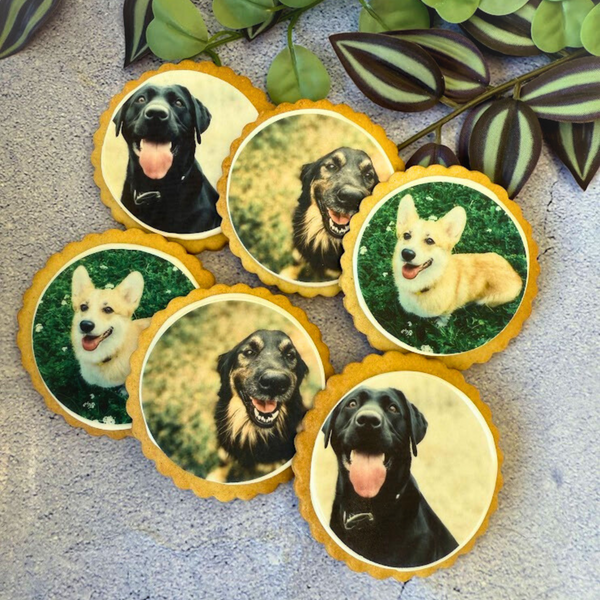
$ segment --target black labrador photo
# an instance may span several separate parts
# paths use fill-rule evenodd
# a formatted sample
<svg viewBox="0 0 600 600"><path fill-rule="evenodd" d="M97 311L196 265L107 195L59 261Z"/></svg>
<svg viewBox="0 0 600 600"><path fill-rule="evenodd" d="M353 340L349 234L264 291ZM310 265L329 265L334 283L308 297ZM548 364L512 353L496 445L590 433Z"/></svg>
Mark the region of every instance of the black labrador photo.
<svg viewBox="0 0 600 600"><path fill-rule="evenodd" d="M330 443L338 459L338 476L330 523L331 529L343 543L363 557L381 565L399 568L418 567L438 561L454 551L458 545L455 539L426 501L411 473L412 455L417 456L417 445L426 435L427 421L417 408L409 402L401 391L394 389L371 389L363 387L353 392L340 402L324 425L325 447Z"/></svg>
<svg viewBox="0 0 600 600"><path fill-rule="evenodd" d="M308 372L308 368L288 335L278 330L257 330L219 358L217 367L221 382L215 416L220 465L209 474L207 479L222 482L254 478L267 474L291 459L294 453L294 437L306 410L300 392L300 385Z"/></svg>
<svg viewBox="0 0 600 600"><path fill-rule="evenodd" d="M342 252L342 238L349 229L351 217L357 212L361 201L372 192L379 180L370 157L362 150L344 147L340 147L315 161L302 167L301 174L302 191L293 218L293 255L295 264L282 270L281 275L291 279L316 280L323 281L337 279L340 274L340 259Z"/></svg>
<svg viewBox="0 0 600 600"><path fill-rule="evenodd" d="M210 125L211 115L207 108L182 85L159 86L147 84L134 92L119 109L113 120L117 137L121 132L129 148L129 158L121 202L130 213L150 227L169 233L197 233L211 230L220 226L221 220L216 210L217 192L207 179L195 157L196 143L201 144L201 135Z"/></svg>

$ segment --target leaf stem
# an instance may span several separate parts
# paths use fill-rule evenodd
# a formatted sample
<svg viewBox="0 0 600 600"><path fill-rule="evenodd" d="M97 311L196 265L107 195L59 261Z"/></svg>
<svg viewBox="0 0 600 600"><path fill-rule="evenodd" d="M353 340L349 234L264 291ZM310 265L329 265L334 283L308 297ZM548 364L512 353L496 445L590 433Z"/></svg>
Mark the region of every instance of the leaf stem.
<svg viewBox="0 0 600 600"><path fill-rule="evenodd" d="M359 0L359 2L368 14L376 21L380 24L384 31L389 31L390 28L377 13L370 5L367 0Z"/></svg>
<svg viewBox="0 0 600 600"><path fill-rule="evenodd" d="M469 109L482 103L487 100L507 91L514 87L523 83L549 70L554 67L585 54L585 50L580 50L562 58L558 59L497 86L490 88L478 96L466 103L459 106L450 113L445 116L411 137L397 145L398 151L400 151L429 134L436 130Z"/></svg>
<svg viewBox="0 0 600 600"><path fill-rule="evenodd" d="M298 69L297 58L293 41L293 30L302 12L297 12L290 20L287 29L287 45L296 79L300 84L300 75Z"/></svg>

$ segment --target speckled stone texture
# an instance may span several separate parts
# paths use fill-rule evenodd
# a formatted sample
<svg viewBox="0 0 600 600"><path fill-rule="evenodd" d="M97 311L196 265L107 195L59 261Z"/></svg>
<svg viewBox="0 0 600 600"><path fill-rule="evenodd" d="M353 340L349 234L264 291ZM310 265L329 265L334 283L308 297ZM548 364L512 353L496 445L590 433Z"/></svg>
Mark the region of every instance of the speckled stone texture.
<svg viewBox="0 0 600 600"><path fill-rule="evenodd" d="M522 334L486 365L474 366L466 374L492 408L504 451L504 486L487 534L450 569L404 584L357 574L328 556L300 516L291 483L267 497L224 505L178 489L145 459L135 438L119 442L91 437L48 411L22 368L16 344L16 312L35 272L67 243L115 226L94 185L89 157L99 116L124 83L161 64L151 57L123 70L122 1L63 1L55 17L23 52L0 63L0 171L2 308L0 326L2 344L0 426L0 596L1 600L166 599L399 599L408 600L587 599L598 598L598 453L597 434L598 278L599 248L597 231L599 180L584 195L561 164L545 149L536 172L518 198L540 246L541 292ZM329 0L301 20L295 40L319 53L332 75L331 101L348 103L384 126L394 140L400 141L447 112L443 106L423 114L397 114L377 107L361 95L343 71L327 42L327 34L355 29L359 7L357 0ZM306 300L293 298L321 329L337 370L372 351L342 307L342 298ZM237 43L221 49L222 62L249 76L259 86L264 87L267 66L284 44L284 31L280 26L253 44ZM222 283L261 284L255 276L246 273L227 249L200 257ZM537 59L491 59L494 80L503 81L544 61ZM219 29L202 0L210 30ZM449 126L443 133L452 142L457 129Z"/></svg>

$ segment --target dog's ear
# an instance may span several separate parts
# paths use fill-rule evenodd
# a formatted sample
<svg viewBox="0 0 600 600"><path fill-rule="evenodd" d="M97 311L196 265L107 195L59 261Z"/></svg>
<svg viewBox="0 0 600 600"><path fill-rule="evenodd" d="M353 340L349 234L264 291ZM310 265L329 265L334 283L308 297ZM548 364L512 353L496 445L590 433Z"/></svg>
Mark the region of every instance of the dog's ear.
<svg viewBox="0 0 600 600"><path fill-rule="evenodd" d="M196 134L197 143L201 144L201 135L209 126L211 122L212 116L210 112L202 102L192 95L188 88L181 86L177 86L181 92L185 95L188 101L188 104L191 108L194 119L194 126Z"/></svg>
<svg viewBox="0 0 600 600"><path fill-rule="evenodd" d="M121 106L113 118L113 123L115 124L116 132L116 136L118 137L121 131L125 114L129 107L134 94L132 94Z"/></svg>
<svg viewBox="0 0 600 600"><path fill-rule="evenodd" d="M414 456L417 456L417 446L422 440L426 433L428 424L422 413L410 402L407 399L403 392L395 389L394 391L400 401L406 408L408 415L409 436L410 438L412 452Z"/></svg>
<svg viewBox="0 0 600 600"><path fill-rule="evenodd" d="M445 231L454 246L458 242L466 225L467 217L465 209L460 206L456 206L440 219L439 223L441 223Z"/></svg>
<svg viewBox="0 0 600 600"><path fill-rule="evenodd" d="M410 224L419 218L412 195L406 194L400 201L398 209L396 227L398 236L402 235L410 225Z"/></svg>
<svg viewBox="0 0 600 600"><path fill-rule="evenodd" d="M307 163L302 166L300 174L300 178L303 186L310 186L311 181L314 177L315 163Z"/></svg>
<svg viewBox="0 0 600 600"><path fill-rule="evenodd" d="M297 364L296 368L297 382L297 386L299 387L306 376L309 370L307 365L301 356L299 352L295 352L297 353Z"/></svg>
<svg viewBox="0 0 600 600"><path fill-rule="evenodd" d="M238 348L238 345L235 348L227 352L222 354L218 357L217 366L217 370L220 376L222 384L229 384L229 375L232 370L234 366Z"/></svg>
<svg viewBox="0 0 600 600"><path fill-rule="evenodd" d="M341 410L342 405L344 401L340 401L335 407L326 420L322 428L324 435L324 447L327 448L331 439L334 426L337 418Z"/></svg>
<svg viewBox="0 0 600 600"><path fill-rule="evenodd" d="M129 305L129 310L132 315L139 305L144 289L144 280L142 275L139 271L134 271L127 276L114 290L119 293L125 302Z"/></svg>
<svg viewBox="0 0 600 600"><path fill-rule="evenodd" d="M72 297L74 309L80 304L79 299L85 294L87 290L95 288L87 270L82 264L75 269L73 273L72 282Z"/></svg>

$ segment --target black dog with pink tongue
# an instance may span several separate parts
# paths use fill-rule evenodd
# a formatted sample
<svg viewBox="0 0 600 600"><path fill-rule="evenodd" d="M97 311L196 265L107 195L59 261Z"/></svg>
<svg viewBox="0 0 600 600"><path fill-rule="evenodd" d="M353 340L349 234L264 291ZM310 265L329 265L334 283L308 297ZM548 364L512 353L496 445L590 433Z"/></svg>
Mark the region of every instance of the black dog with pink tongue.
<svg viewBox="0 0 600 600"><path fill-rule="evenodd" d="M426 501L410 472L412 457L417 455L417 444L424 438L427 428L427 421L417 408L409 402L401 391L394 389L372 389L363 387L356 390L340 402L324 425L325 447L330 443L338 459L338 476L330 523L331 529L344 544L366 559L385 566L401 568L418 567L436 562L454 551L459 545Z"/></svg>

